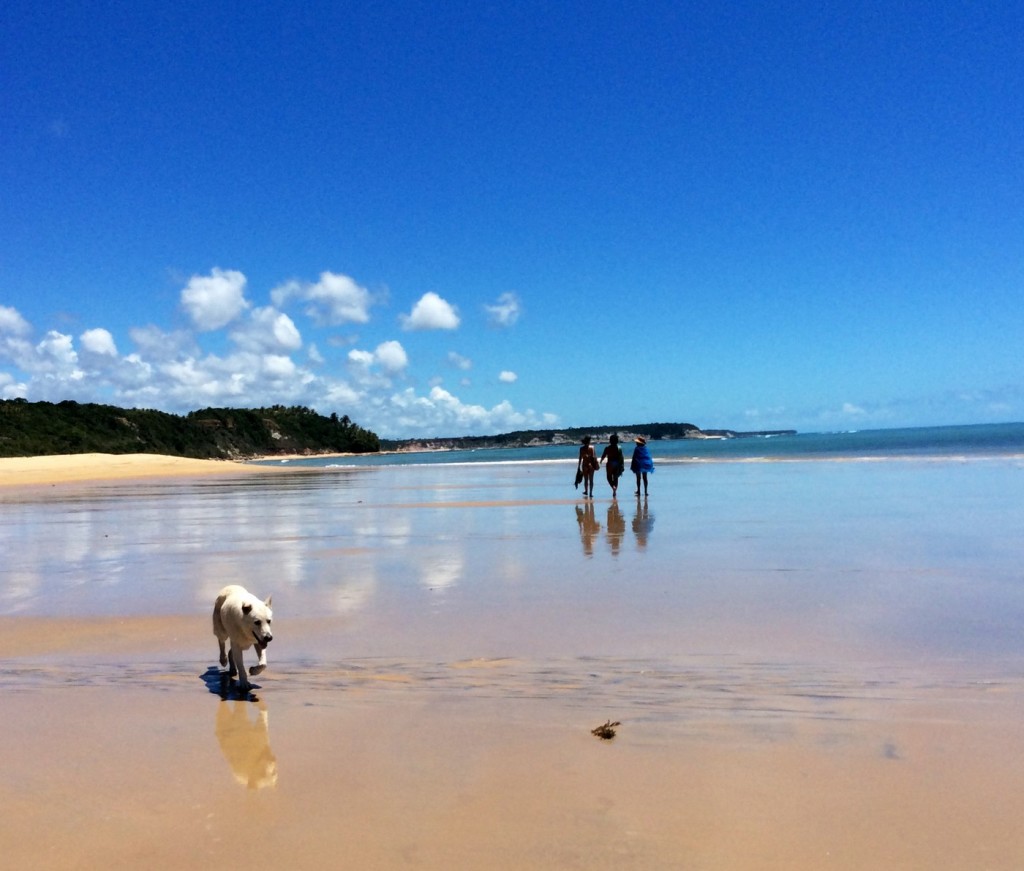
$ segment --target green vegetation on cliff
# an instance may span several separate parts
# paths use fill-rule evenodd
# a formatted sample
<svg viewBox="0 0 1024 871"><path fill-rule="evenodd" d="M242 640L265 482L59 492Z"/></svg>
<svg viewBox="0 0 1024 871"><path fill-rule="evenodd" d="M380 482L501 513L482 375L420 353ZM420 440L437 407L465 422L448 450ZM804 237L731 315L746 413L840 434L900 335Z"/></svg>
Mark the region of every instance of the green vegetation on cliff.
<svg viewBox="0 0 1024 871"><path fill-rule="evenodd" d="M67 401L55 403L0 399L0 457L88 453L148 453L197 458L242 458L277 454L372 453L381 449L377 435L354 424L347 416L323 416L303 406L252 409L208 408L180 416L149 409L123 409L115 406Z"/></svg>

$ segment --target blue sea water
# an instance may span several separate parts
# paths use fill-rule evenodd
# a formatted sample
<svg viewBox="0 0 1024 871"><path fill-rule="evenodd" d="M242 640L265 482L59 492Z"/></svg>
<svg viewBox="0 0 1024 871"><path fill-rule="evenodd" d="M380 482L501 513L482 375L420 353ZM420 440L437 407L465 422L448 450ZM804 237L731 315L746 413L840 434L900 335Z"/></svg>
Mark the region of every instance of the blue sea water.
<svg viewBox="0 0 1024 871"><path fill-rule="evenodd" d="M828 459L1009 456L1024 455L1024 423L993 424L865 430L724 439L695 439L651 441L650 446L656 463L708 461L797 460ZM574 460L579 449L576 445L521 448L389 453L347 457L315 457L283 461L300 467L347 467L440 464L540 462ZM280 464L282 460L264 460L265 464ZM623 445L628 458L630 445Z"/></svg>
<svg viewBox="0 0 1024 871"><path fill-rule="evenodd" d="M296 460L280 474L99 481L57 487L0 489L0 616L196 614L205 617L218 588L233 581L272 594L288 621L333 619L330 630L361 656L474 657L740 655L776 662L794 656L817 662L957 660L1000 661L1024 675L1024 554L1019 533L1024 524L1024 423L707 441L653 442L657 471L648 498L634 496L631 479L614 500L602 474L593 500L571 485L576 447ZM275 649L275 667L317 653L295 634Z"/></svg>

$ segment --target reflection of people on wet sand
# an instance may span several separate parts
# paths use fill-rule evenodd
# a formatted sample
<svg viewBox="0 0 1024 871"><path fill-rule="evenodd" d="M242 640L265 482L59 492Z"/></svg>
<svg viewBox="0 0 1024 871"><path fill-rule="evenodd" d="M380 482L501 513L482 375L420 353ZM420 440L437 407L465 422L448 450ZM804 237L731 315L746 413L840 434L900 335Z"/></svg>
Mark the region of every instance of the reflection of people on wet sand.
<svg viewBox="0 0 1024 871"><path fill-rule="evenodd" d="M625 520L623 515L619 508L617 501L612 501L607 509L606 530L606 535L611 553L614 555L618 555L625 533Z"/></svg>
<svg viewBox="0 0 1024 871"><path fill-rule="evenodd" d="M631 460L631 471L636 475L637 487L635 494L639 496L641 491L641 478L643 487L643 495L646 496L648 491L648 473L653 474L655 470L652 458L646 445L646 439L641 436L635 439L636 446L633 452Z"/></svg>
<svg viewBox="0 0 1024 871"><path fill-rule="evenodd" d="M632 529L636 538L638 548L646 548L648 537L653 530L654 520L654 516L649 513L647 499L637 499L636 513L632 522Z"/></svg>
<svg viewBox="0 0 1024 871"><path fill-rule="evenodd" d="M600 525L596 519L593 502L589 502L581 506L575 506L584 553L590 557L593 553L595 537L600 533Z"/></svg>
<svg viewBox="0 0 1024 871"><path fill-rule="evenodd" d="M583 473L584 495L593 498L594 474L600 464L596 456L595 450L591 443L590 435L583 437L578 460L578 471Z"/></svg>
<svg viewBox="0 0 1024 871"><path fill-rule="evenodd" d="M601 462L606 462L606 474L608 482L612 489L612 497L616 498L619 479L624 471L624 457L617 434L611 434L609 445L605 448L601 456Z"/></svg>
<svg viewBox="0 0 1024 871"><path fill-rule="evenodd" d="M216 716L215 731L221 751L228 763L237 782L254 790L275 785L277 779L276 759L269 744L267 707L262 700L252 703L240 700L223 700L219 704ZM250 718L250 711L257 713L255 718Z"/></svg>

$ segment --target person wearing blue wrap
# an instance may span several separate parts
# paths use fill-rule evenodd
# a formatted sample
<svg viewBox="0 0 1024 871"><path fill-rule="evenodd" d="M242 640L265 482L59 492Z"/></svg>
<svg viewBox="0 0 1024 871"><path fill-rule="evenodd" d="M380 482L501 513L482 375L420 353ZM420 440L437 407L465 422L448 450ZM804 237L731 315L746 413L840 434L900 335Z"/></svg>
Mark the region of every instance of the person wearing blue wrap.
<svg viewBox="0 0 1024 871"><path fill-rule="evenodd" d="M631 471L636 475L637 485L635 495L640 496L641 480L643 487L643 495L647 496L648 486L648 474L655 472L653 460L647 447L645 438L640 436L635 439L635 446L631 460Z"/></svg>

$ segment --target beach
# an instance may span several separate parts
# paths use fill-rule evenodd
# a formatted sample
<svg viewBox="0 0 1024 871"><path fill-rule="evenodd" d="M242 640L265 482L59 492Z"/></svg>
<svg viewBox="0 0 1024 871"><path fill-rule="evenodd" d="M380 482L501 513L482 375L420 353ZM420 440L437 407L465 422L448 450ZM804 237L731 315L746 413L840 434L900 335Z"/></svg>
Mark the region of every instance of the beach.
<svg viewBox="0 0 1024 871"><path fill-rule="evenodd" d="M1024 761L1024 597L1019 532L1024 515L1024 468L1020 460L675 464L657 469L647 501L628 494L613 502L599 473L596 500L581 500L560 464L304 469L220 462L94 456L0 461L0 541L6 562L0 587L0 841L8 867L67 869L106 867L198 868L252 861L286 867L563 869L1018 868L1024 840L1018 829ZM210 623L213 597L228 582L273 597L275 637L251 698L224 689ZM611 741L591 734L606 720L619 723Z"/></svg>

